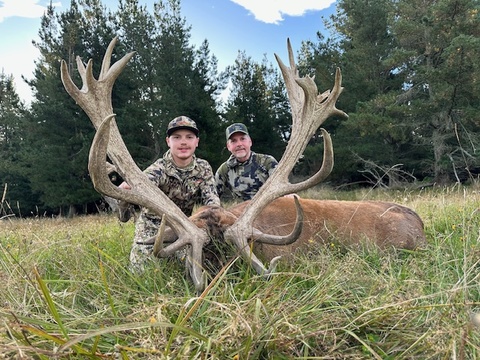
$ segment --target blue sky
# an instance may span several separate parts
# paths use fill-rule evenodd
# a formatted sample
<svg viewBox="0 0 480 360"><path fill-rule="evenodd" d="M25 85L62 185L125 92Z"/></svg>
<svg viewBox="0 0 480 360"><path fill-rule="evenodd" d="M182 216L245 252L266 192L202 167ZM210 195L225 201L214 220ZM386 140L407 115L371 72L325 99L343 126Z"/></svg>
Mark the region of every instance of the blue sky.
<svg viewBox="0 0 480 360"><path fill-rule="evenodd" d="M286 39L290 37L294 53L298 50L302 40L316 40L317 31L324 31L322 18L335 12L335 1L331 0L181 0L182 12L188 24L192 26L191 43L198 46L205 38L209 41L211 52L219 59L219 71L233 64L239 51L243 51L259 63L265 55L269 62L275 63L274 53L278 54L283 60L287 61ZM50 0L0 0L0 71L15 77L17 93L28 103L31 98L30 90L22 80L21 75L31 80L35 61L40 56L32 44L32 40L37 40L41 17ZM52 0L58 12L63 12L70 6L70 0ZM102 0L102 3L112 10L117 10L118 0ZM154 0L139 0L140 5L146 5L152 10Z"/></svg>

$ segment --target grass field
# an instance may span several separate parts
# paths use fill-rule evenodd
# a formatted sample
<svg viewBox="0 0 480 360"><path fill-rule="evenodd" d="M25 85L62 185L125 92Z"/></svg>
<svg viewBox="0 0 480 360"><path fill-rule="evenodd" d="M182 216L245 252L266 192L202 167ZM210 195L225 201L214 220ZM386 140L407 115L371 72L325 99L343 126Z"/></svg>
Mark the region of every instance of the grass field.
<svg viewBox="0 0 480 360"><path fill-rule="evenodd" d="M5 215L0 222L0 358L17 359L379 359L480 359L480 187L457 187L411 191L364 191L335 193L327 190L311 190L302 197L391 200L414 208L424 221L429 246L416 252L400 251L384 253L376 249L347 250L323 245L315 253L298 255L293 263L281 262L271 280L265 281L242 260L234 258L230 266L222 270L205 293L197 297L181 263L174 259L160 261L139 277L128 272L128 257L134 229L133 221L122 224L111 214L72 218L39 218L17 219Z"/></svg>

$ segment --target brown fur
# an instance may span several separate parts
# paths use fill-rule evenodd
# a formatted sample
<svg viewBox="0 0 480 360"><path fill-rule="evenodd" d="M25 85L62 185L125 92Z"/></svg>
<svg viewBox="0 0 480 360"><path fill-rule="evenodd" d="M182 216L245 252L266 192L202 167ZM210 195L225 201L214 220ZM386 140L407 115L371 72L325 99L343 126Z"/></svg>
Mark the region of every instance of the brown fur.
<svg viewBox="0 0 480 360"><path fill-rule="evenodd" d="M289 245L275 245L255 243L254 252L264 260L269 261L276 256L287 256L300 248L303 249L319 243L323 244L336 243L347 246L364 243L373 243L383 249L390 248L413 249L424 246L426 242L422 220L414 211L406 207L393 203L377 201L346 201L299 199L304 212L303 230L297 241ZM267 234L286 235L292 230L296 217L294 201L292 197L282 197L269 204L256 219L253 225L259 230ZM243 202L226 210L219 207L202 207L190 218L197 226L207 229L213 237L221 238L224 232L243 212L249 202Z"/></svg>

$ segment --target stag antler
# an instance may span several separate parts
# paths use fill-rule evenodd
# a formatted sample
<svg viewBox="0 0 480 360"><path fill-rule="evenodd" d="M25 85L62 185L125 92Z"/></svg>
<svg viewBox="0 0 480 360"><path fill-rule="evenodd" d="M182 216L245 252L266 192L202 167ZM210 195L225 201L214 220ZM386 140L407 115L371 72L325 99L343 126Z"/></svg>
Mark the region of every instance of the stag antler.
<svg viewBox="0 0 480 360"><path fill-rule="evenodd" d="M190 244L187 266L197 291L203 291L205 285L202 264L202 248L209 240L206 231L196 227L180 209L158 188L147 177L137 166L127 149L115 122L111 100L113 84L135 52L127 54L110 67L111 55L117 39L116 36L110 43L103 60L98 81L94 78L92 68L92 60L89 60L86 68L80 58L76 59L78 71L82 79L83 85L81 90L74 84L68 72L66 62L62 59L61 66L61 78L66 90L69 94L87 114L97 131L91 147L89 159L89 170L95 189L102 194L147 208L162 218L165 213L168 224L178 236L178 240L159 251L157 256L166 257ZM115 170L125 179L132 189L126 190L117 187L110 180L108 174L112 165L106 162L107 153L115 166Z"/></svg>
<svg viewBox="0 0 480 360"><path fill-rule="evenodd" d="M295 164L303 153L310 139L325 120L329 117L335 115L347 117L346 113L336 108L335 104L343 89L341 85L341 74L340 69L336 69L335 82L332 92L328 91L318 95L318 90L313 78L309 76L300 78L294 59L291 43L288 38L287 43L290 65L289 69L275 53L275 56L283 76L288 94L292 113L292 134L285 151L275 171L257 193L233 226L226 230L225 239L230 241L238 247L242 253L243 257L251 261L253 266L259 274L269 275L273 270L277 259L272 260L268 270L250 250L248 240L252 238L252 223L266 205L278 197L306 189L324 180L330 173L333 167L333 149L330 136L325 130L321 129L324 140L324 159L320 170L309 179L299 183L291 184L287 179Z"/></svg>

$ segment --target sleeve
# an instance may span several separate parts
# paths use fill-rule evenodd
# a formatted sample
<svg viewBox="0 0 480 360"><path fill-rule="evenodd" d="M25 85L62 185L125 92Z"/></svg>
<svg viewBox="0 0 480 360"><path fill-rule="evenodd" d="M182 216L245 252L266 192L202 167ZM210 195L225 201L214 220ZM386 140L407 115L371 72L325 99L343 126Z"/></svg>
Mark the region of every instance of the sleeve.
<svg viewBox="0 0 480 360"><path fill-rule="evenodd" d="M202 201L203 205L220 205L220 199L217 193L215 180L211 166L206 161L205 163L203 181L201 184L201 191Z"/></svg>
<svg viewBox="0 0 480 360"><path fill-rule="evenodd" d="M163 159L159 159L153 163L148 167L144 170L144 172L148 177L150 181L151 181L159 187L164 183L165 179L164 162L161 160Z"/></svg>
<svg viewBox="0 0 480 360"><path fill-rule="evenodd" d="M269 155L267 157L265 166L268 171L268 174L270 177L278 165L278 162L273 156Z"/></svg>
<svg viewBox="0 0 480 360"><path fill-rule="evenodd" d="M227 182L227 168L226 163L224 163L220 165L220 166L217 170L215 176L216 189L219 197L221 198L224 193L226 192L228 180Z"/></svg>

